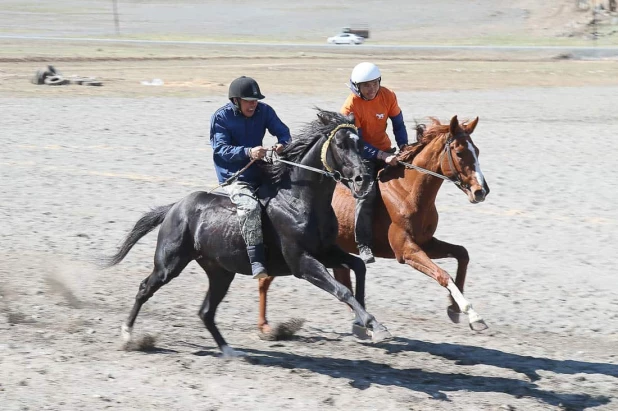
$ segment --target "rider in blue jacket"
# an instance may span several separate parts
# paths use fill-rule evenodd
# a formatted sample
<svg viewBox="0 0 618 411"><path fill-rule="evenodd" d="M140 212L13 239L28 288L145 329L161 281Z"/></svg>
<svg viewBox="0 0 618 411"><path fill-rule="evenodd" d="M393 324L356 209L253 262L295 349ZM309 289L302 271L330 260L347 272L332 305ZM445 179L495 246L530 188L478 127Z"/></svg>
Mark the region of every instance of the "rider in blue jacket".
<svg viewBox="0 0 618 411"><path fill-rule="evenodd" d="M251 160L264 158L268 149L261 145L267 129L278 141L274 148L279 154L291 137L289 129L279 118L272 107L259 101L264 98L256 81L251 78L243 76L234 80L230 85L228 95L230 102L216 111L211 118L210 135L216 172L219 182L223 182L247 165ZM261 222L261 208L255 193L261 183L261 171L257 164L253 164L233 182L224 187L232 202L236 205L242 234L247 246L247 250L252 269L253 278L263 278L267 276Z"/></svg>

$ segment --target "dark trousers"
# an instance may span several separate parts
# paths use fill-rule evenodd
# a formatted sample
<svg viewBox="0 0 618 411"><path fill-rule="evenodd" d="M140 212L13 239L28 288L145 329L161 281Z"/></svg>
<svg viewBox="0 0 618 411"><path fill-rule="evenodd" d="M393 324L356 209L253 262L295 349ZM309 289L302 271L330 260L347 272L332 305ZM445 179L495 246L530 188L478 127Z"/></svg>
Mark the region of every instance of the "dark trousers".
<svg viewBox="0 0 618 411"><path fill-rule="evenodd" d="M363 245L372 246L372 239L373 233L372 229L373 217L373 213L377 192L377 182L374 182L372 185L368 195L364 198L360 199L356 199L355 214L355 240L358 245ZM365 163L372 178L375 178L376 164L372 161L367 161L366 159Z"/></svg>

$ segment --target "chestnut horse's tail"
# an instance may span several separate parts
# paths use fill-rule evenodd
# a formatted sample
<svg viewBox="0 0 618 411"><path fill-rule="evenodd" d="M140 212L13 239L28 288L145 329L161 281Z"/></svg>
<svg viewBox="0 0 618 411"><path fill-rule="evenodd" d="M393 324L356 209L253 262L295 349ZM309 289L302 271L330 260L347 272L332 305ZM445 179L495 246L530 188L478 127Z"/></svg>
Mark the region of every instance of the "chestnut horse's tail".
<svg viewBox="0 0 618 411"><path fill-rule="evenodd" d="M106 258L102 261L103 268L108 268L121 262L126 256L135 244L144 236L153 230L163 222L167 214L173 206L174 203L163 206L160 206L143 215L136 223L132 230L127 235L117 253L110 257Z"/></svg>

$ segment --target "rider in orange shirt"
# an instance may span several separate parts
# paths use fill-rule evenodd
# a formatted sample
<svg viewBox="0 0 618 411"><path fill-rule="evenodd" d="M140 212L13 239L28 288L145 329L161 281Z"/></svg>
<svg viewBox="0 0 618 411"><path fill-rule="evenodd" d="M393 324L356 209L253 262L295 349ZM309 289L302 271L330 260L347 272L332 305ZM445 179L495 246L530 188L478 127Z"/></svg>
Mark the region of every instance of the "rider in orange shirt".
<svg viewBox="0 0 618 411"><path fill-rule="evenodd" d="M391 147L391 140L386 132L388 119L390 118L397 146L401 149L408 144L408 136L401 111L394 92L385 87L381 86L381 74L379 69L374 63L364 62L355 66L350 77L349 87L352 91L341 108L341 112L346 115L353 113L355 118L355 123L365 143L363 156L371 173L375 177L375 169L385 164L392 165L397 165L395 149ZM376 184L373 184L370 193L363 199L356 199L355 218L355 238L360 256L366 264L375 262L372 250L372 224L373 210L376 194Z"/></svg>

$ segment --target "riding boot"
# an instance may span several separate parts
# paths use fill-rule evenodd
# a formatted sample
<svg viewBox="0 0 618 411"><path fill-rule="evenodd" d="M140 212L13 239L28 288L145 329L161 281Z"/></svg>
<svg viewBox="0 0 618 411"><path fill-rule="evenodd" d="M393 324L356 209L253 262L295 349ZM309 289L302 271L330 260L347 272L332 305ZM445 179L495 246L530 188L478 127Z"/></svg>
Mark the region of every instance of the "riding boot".
<svg viewBox="0 0 618 411"><path fill-rule="evenodd" d="M264 244L259 244L257 245L247 246L247 251L251 265L253 279L259 279L268 277L268 275L265 266L265 259Z"/></svg>
<svg viewBox="0 0 618 411"><path fill-rule="evenodd" d="M373 234L372 230L374 205L377 194L376 184L373 185L365 197L360 199L356 199L355 214L355 238L359 252L359 255L366 265L376 262L371 247ZM372 175L374 176L375 164L371 162L366 162L367 167Z"/></svg>
<svg viewBox="0 0 618 411"><path fill-rule="evenodd" d="M357 246L359 251L359 255L365 264L370 264L375 262L375 259L372 250L370 246L365 244L358 244Z"/></svg>

